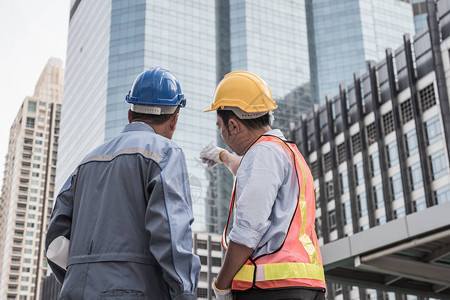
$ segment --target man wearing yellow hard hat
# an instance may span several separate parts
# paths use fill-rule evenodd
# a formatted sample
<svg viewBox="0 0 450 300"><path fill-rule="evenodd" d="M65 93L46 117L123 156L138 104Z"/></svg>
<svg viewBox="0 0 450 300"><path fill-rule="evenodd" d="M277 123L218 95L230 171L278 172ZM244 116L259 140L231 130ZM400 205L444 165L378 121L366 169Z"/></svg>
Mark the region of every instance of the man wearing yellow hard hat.
<svg viewBox="0 0 450 300"><path fill-rule="evenodd" d="M225 142L238 156L234 155L223 149L209 145L200 154L201 159L211 167L222 162L237 177L230 204L229 222L234 207L235 217L233 227L229 234L229 244L227 248L226 237L228 223L224 230L223 243L227 250L223 265L213 286L217 299L324 299L325 283L322 260L314 227L315 215L314 185L312 176L308 166L294 143L287 142L281 131L270 127L273 116L273 111L277 108L268 85L258 76L249 72L239 71L227 74L217 86L211 107L208 111L217 111L217 125Z"/></svg>

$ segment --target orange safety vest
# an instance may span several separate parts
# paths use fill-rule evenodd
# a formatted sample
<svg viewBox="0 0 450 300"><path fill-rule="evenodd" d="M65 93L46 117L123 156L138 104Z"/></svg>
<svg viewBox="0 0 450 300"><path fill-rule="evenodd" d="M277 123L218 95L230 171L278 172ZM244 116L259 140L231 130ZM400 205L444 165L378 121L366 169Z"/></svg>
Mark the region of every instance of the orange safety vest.
<svg viewBox="0 0 450 300"><path fill-rule="evenodd" d="M294 143L286 142L276 136L262 135L253 145L263 141L267 141L277 143L288 149L292 153L291 162L298 177L299 194L296 207L284 242L275 252L248 259L232 280L232 290L240 291L247 290L251 288L270 289L293 287L326 288L324 273L321 255L314 226L315 214L314 181L310 171L303 157ZM226 234L235 201L236 183L231 198L229 216L222 238L222 243L225 249L227 248L226 241Z"/></svg>

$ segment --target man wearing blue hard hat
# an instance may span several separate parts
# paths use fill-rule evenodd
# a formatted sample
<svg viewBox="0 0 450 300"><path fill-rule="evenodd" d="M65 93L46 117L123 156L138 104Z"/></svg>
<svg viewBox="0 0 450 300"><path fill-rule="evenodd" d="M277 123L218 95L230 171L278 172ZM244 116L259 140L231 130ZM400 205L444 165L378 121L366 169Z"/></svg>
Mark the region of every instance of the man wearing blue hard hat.
<svg viewBox="0 0 450 300"><path fill-rule="evenodd" d="M194 299L200 270L200 259L192 253L192 242L191 225L193 221L192 204L185 158L182 150L171 139L175 131L180 107L184 107L186 102L178 81L172 73L159 67L140 73L125 100L132 105L128 113L129 123L118 136L89 153L67 180L57 197L46 239L46 247L48 260L54 274L63 285L59 299Z"/></svg>

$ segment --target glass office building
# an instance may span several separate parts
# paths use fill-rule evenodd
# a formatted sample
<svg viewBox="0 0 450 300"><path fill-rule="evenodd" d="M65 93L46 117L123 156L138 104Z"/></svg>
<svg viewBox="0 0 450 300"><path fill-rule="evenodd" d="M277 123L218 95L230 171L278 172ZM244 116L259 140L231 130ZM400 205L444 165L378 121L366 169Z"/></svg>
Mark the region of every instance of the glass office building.
<svg viewBox="0 0 450 300"><path fill-rule="evenodd" d="M334 95L339 92L338 87L340 83L349 84L353 79L353 72L357 71L362 72L366 70L366 60L381 60L385 55L385 48L390 47L395 48L402 40L404 33L415 34L412 5L410 1L394 0L344 0L340 1L322 0L306 0L309 9L308 13L311 17L312 35L310 39L312 50L311 73L315 80L314 84L320 103L324 103L326 94Z"/></svg>

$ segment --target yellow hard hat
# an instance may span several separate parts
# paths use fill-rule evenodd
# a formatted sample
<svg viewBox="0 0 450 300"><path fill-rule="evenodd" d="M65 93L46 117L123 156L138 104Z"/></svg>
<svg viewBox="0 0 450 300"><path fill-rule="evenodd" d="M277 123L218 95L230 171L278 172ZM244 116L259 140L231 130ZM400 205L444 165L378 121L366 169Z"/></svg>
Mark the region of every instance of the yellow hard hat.
<svg viewBox="0 0 450 300"><path fill-rule="evenodd" d="M247 113L268 112L276 109L277 106L273 99L271 92L267 83L258 76L249 72L243 71L235 71L225 75L216 88L213 101L210 109L204 111L204 112L213 111L219 109L223 109L227 107L232 108L236 107Z"/></svg>

